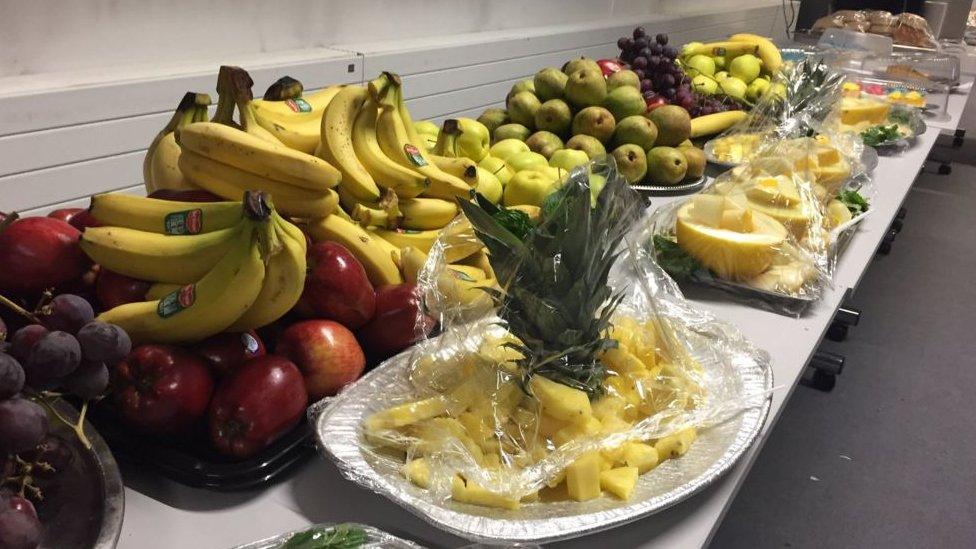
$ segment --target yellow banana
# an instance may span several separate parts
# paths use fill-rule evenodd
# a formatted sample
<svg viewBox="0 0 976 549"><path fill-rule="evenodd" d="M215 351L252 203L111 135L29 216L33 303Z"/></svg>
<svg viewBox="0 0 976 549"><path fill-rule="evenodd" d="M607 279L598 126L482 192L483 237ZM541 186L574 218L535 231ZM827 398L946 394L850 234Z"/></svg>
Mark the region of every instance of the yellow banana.
<svg viewBox="0 0 976 549"><path fill-rule="evenodd" d="M239 201L197 203L162 200L119 193L104 193L91 196L90 212L102 225L123 227L162 234L177 235L189 235L209 232L234 227L243 220L243 208Z"/></svg>
<svg viewBox="0 0 976 549"><path fill-rule="evenodd" d="M448 199L458 196L470 198L471 186L457 177L446 173L435 165L424 149L424 145L418 136L416 143L411 141L407 127L412 132L412 121L405 120L402 116L400 108L400 89L397 78L390 83L379 100L380 108L376 124L378 141L382 150L387 156L403 166L418 171L429 179L430 185L424 192L425 196Z"/></svg>
<svg viewBox="0 0 976 549"><path fill-rule="evenodd" d="M406 282L416 283L420 272L426 263L427 255L423 252L417 249L410 247L405 247L400 250L400 259L399 266L403 277Z"/></svg>
<svg viewBox="0 0 976 549"><path fill-rule="evenodd" d="M465 157L450 157L431 154L430 157L434 164L443 171L460 179L466 183L470 189L475 187L477 182L477 176L476 172L477 164L471 160Z"/></svg>
<svg viewBox="0 0 976 549"><path fill-rule="evenodd" d="M191 189L196 188L184 178L178 167L178 160L180 153L180 146L176 143L174 132L178 127L182 127L199 119L201 112L206 116L206 109L211 101L209 95L187 92L184 96L170 121L157 135L147 150L143 165L144 183L148 194L159 189Z"/></svg>
<svg viewBox="0 0 976 549"><path fill-rule="evenodd" d="M310 234L316 242L325 241L334 241L346 247L362 264L371 283L375 286L401 283L403 280L395 262L388 249L376 243L377 238L354 223L347 221L335 215L330 216L310 222L308 228Z"/></svg>
<svg viewBox="0 0 976 549"><path fill-rule="evenodd" d="M98 315L98 320L118 325L126 331L134 343L183 343L197 341L224 331L251 307L261 290L265 274L265 262L256 233L255 222L248 220L234 238L232 247L209 272L196 283L189 284L159 300L124 304ZM192 237L164 237L169 238L196 238Z"/></svg>
<svg viewBox="0 0 976 549"><path fill-rule="evenodd" d="M449 264L445 268L456 272L463 273L464 277L471 279L471 281L483 281L488 278L485 272L479 268L462 264Z"/></svg>
<svg viewBox="0 0 976 549"><path fill-rule="evenodd" d="M448 265L438 278L438 289L444 297L445 301L455 303L464 309L490 307L492 302L490 297L482 288L494 286L497 282L493 279L484 278L484 273L477 269L469 267L462 271L458 265ZM470 270L480 273L480 278L467 271Z"/></svg>
<svg viewBox="0 0 976 549"><path fill-rule="evenodd" d="M284 145L273 134L259 125L255 117L252 103L253 99L252 87L253 81L248 73L240 67L228 66L221 66L218 75L217 87L218 95L218 104L212 121L237 129L262 141L276 145ZM238 111L239 124L233 120L235 107Z"/></svg>
<svg viewBox="0 0 976 549"><path fill-rule="evenodd" d="M716 42L704 44L698 43L690 43L685 45L681 53L681 57L689 57L695 55L701 54L713 56L736 56L744 54L756 54L758 51L758 46L753 43L729 40L729 41Z"/></svg>
<svg viewBox="0 0 976 549"><path fill-rule="evenodd" d="M477 237L470 222L464 217L457 222L450 225L443 230L442 240L445 245L445 260L449 263L456 263L471 255L484 249L484 245Z"/></svg>
<svg viewBox="0 0 976 549"><path fill-rule="evenodd" d="M231 331L242 331L261 327L273 322L291 310L303 292L306 272L306 239L300 229L274 213L269 229L275 233L273 239L280 243L279 249L275 251L268 261L266 267L263 286L254 302L248 310L227 329Z"/></svg>
<svg viewBox="0 0 976 549"><path fill-rule="evenodd" d="M96 263L107 269L141 280L187 284L195 282L208 272L233 245L235 235L242 230L240 226L202 234L179 236L165 235L121 227L88 227L81 236L80 247Z"/></svg>
<svg viewBox="0 0 976 549"><path fill-rule="evenodd" d="M453 158L460 156L458 152L457 139L460 132L456 119L447 119L437 135L437 141L431 152L442 157Z"/></svg>
<svg viewBox="0 0 976 549"><path fill-rule="evenodd" d="M765 70L772 75L776 75L782 66L783 61L779 48L771 41L765 37L753 34L745 33L741 33L730 36L729 41L734 42L743 42L753 44L758 48L758 55L763 62Z"/></svg>
<svg viewBox="0 0 976 549"><path fill-rule="evenodd" d="M338 202L338 196L333 189L324 189L316 192L279 181L263 178L254 174L189 151L185 150L180 158L180 168L191 182L219 196L232 200L239 200L247 190L262 190L270 193L278 211L290 216L301 217L322 217L330 214L335 208Z"/></svg>
<svg viewBox="0 0 976 549"><path fill-rule="evenodd" d="M434 198L412 198L398 201L397 206L402 215L399 220L399 227L418 230L439 229L448 225L459 213L459 208L455 202Z"/></svg>
<svg viewBox="0 0 976 549"><path fill-rule="evenodd" d="M320 191L337 186L342 176L333 166L314 156L290 149L282 144L273 144L238 129L219 123L205 122L192 124L177 130L176 139L184 151L191 151L263 178L272 179L314 191Z"/></svg>
<svg viewBox="0 0 976 549"><path fill-rule="evenodd" d="M415 170L404 167L389 158L382 150L377 140L377 131L376 126L379 109L376 102L371 98L367 98L356 117L353 127L352 140L356 156L367 170L378 186L388 189L392 189L399 196L403 198L416 197L430 185L427 178Z"/></svg>
<svg viewBox="0 0 976 549"><path fill-rule="evenodd" d="M440 230L423 230L423 231L404 229L389 229L375 228L370 231L399 250L408 247L416 249L426 254L429 253L434 243L440 234Z"/></svg>
<svg viewBox="0 0 976 549"><path fill-rule="evenodd" d="M253 110L257 123L272 134L286 146L307 154L313 154L321 141L321 122L323 113L330 102L341 90L343 86L331 86L319 91L296 98L277 101L261 99L252 101Z"/></svg>
<svg viewBox="0 0 976 549"><path fill-rule="evenodd" d="M391 229L397 227L398 223L398 217L385 210L374 208L357 203L351 210L351 217L357 221L361 226L366 227L372 226Z"/></svg>
<svg viewBox="0 0 976 549"><path fill-rule="evenodd" d="M496 278L486 250L483 249L463 259L459 260L458 265L466 265L479 268L488 278Z"/></svg>
<svg viewBox="0 0 976 549"><path fill-rule="evenodd" d="M151 301L160 299L173 292L183 287L185 284L158 282L153 284L145 294L145 299Z"/></svg>
<svg viewBox="0 0 976 549"><path fill-rule="evenodd" d="M341 90L326 109L320 123L321 144L316 151L316 155L338 168L342 174L341 186L353 196L362 201L374 201L379 199L380 191L372 176L356 155L352 139L353 124L368 95L367 90L360 86L348 86Z"/></svg>
<svg viewBox="0 0 976 549"><path fill-rule="evenodd" d="M694 138L717 134L729 128L747 117L748 113L742 110L732 110L723 112L700 116L691 120L691 130L690 137Z"/></svg>

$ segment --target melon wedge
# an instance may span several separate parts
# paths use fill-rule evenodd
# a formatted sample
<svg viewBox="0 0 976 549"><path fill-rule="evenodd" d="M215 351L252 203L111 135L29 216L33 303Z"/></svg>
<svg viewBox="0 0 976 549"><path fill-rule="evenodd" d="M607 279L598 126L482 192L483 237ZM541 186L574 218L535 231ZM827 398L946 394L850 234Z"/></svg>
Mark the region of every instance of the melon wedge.
<svg viewBox="0 0 976 549"><path fill-rule="evenodd" d="M774 219L786 227L800 240L809 229L812 214L810 206L801 200L794 184L791 188L785 186L780 189L780 194L775 201L768 201L764 198L767 193L757 191L755 186L741 187L729 195L729 200L740 207L764 214Z"/></svg>
<svg viewBox="0 0 976 549"><path fill-rule="evenodd" d="M733 280L741 280L755 277L767 269L770 265L778 247L782 245L787 236L787 230L782 224L764 213L753 211L751 218L751 232L740 232L699 223L692 213L696 202L692 200L681 207L678 212L675 231L678 245L720 277Z"/></svg>

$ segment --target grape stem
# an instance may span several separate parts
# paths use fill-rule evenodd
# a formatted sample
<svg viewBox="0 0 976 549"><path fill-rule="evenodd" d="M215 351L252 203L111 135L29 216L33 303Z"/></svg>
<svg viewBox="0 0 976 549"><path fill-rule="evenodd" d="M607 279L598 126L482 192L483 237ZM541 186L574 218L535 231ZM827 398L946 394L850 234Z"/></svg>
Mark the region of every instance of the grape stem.
<svg viewBox="0 0 976 549"><path fill-rule="evenodd" d="M79 440L86 449L90 450L92 446L90 441L84 431L84 424L89 402L88 400L84 401L79 412L79 416L77 422L73 422L67 419L52 406L48 397L44 394L33 393L34 400L38 402L42 405L54 416L64 424L73 430Z"/></svg>
<svg viewBox="0 0 976 549"><path fill-rule="evenodd" d="M0 294L0 304L4 305L16 313L26 318L32 322L37 324L41 324L40 320L37 316L21 307L11 300Z"/></svg>

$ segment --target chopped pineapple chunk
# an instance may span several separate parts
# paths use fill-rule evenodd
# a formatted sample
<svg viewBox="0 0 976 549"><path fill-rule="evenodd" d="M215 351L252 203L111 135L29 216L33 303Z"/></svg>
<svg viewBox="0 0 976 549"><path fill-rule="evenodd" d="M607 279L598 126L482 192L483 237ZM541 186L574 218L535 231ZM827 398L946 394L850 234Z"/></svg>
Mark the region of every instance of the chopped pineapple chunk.
<svg viewBox="0 0 976 549"><path fill-rule="evenodd" d="M374 413L366 421L366 429L371 432L406 426L420 421L438 416L446 412L448 408L448 399L443 394L434 397L407 403Z"/></svg>
<svg viewBox="0 0 976 549"><path fill-rule="evenodd" d="M639 473L638 468L628 466L603 471L600 475L600 482L601 488L611 493L622 500L628 500L631 496L636 486Z"/></svg>
<svg viewBox="0 0 976 549"><path fill-rule="evenodd" d="M540 375L534 375L529 383L530 392L539 400L544 412L557 419L578 423L582 423L592 417L592 413L589 399L586 393L577 389L558 383Z"/></svg>
<svg viewBox="0 0 976 549"><path fill-rule="evenodd" d="M472 481L465 481L462 477L455 475L452 480L452 498L460 502L510 510L516 510L520 508L520 502L516 500L489 491Z"/></svg>
<svg viewBox="0 0 976 549"><path fill-rule="evenodd" d="M566 483L569 496L576 501L585 501L597 498L601 493L600 481L601 465L601 459L598 452L590 452L585 454L572 463L566 470Z"/></svg>
<svg viewBox="0 0 976 549"><path fill-rule="evenodd" d="M674 458L682 456L687 452L691 444L697 437L697 431L693 428L686 428L672 435L660 439L653 445L662 459Z"/></svg>
<svg viewBox="0 0 976 549"><path fill-rule="evenodd" d="M645 371L645 364L636 356L624 349L618 347L609 349L604 352L600 359L607 367L621 374L628 373L639 373Z"/></svg>
<svg viewBox="0 0 976 549"><path fill-rule="evenodd" d="M637 442L629 442L624 445L622 453L623 462L629 467L634 467L642 474L652 469L658 465L659 461L659 454L655 447L645 443Z"/></svg>
<svg viewBox="0 0 976 549"><path fill-rule="evenodd" d="M561 446L575 439L598 434L602 428L601 422L594 417L590 416L585 422L581 423L571 424L553 434L551 438L557 446Z"/></svg>
<svg viewBox="0 0 976 549"><path fill-rule="evenodd" d="M428 461L424 458L418 458L410 461L405 465L403 471L405 476L414 484L425 489L429 488L430 484L430 470Z"/></svg>
<svg viewBox="0 0 976 549"><path fill-rule="evenodd" d="M592 404L594 416L602 422L613 417L623 417L624 411L628 404L624 399L616 395L605 395Z"/></svg>

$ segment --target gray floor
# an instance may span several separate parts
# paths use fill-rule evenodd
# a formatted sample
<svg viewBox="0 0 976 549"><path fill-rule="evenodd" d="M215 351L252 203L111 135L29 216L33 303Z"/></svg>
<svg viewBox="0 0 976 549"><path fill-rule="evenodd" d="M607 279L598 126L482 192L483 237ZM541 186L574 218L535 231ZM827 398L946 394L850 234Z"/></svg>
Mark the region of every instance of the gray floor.
<svg viewBox="0 0 976 549"><path fill-rule="evenodd" d="M827 394L800 386L794 394L713 541L713 548L798 547L973 548L976 541L976 308L976 167L955 163L951 175L922 174L905 204L909 214L889 256L877 256L850 303L864 311L861 321L843 344L825 343L824 348L845 355L848 363L833 392ZM963 126L974 132L972 100ZM968 143L961 152L972 162L975 143Z"/></svg>

